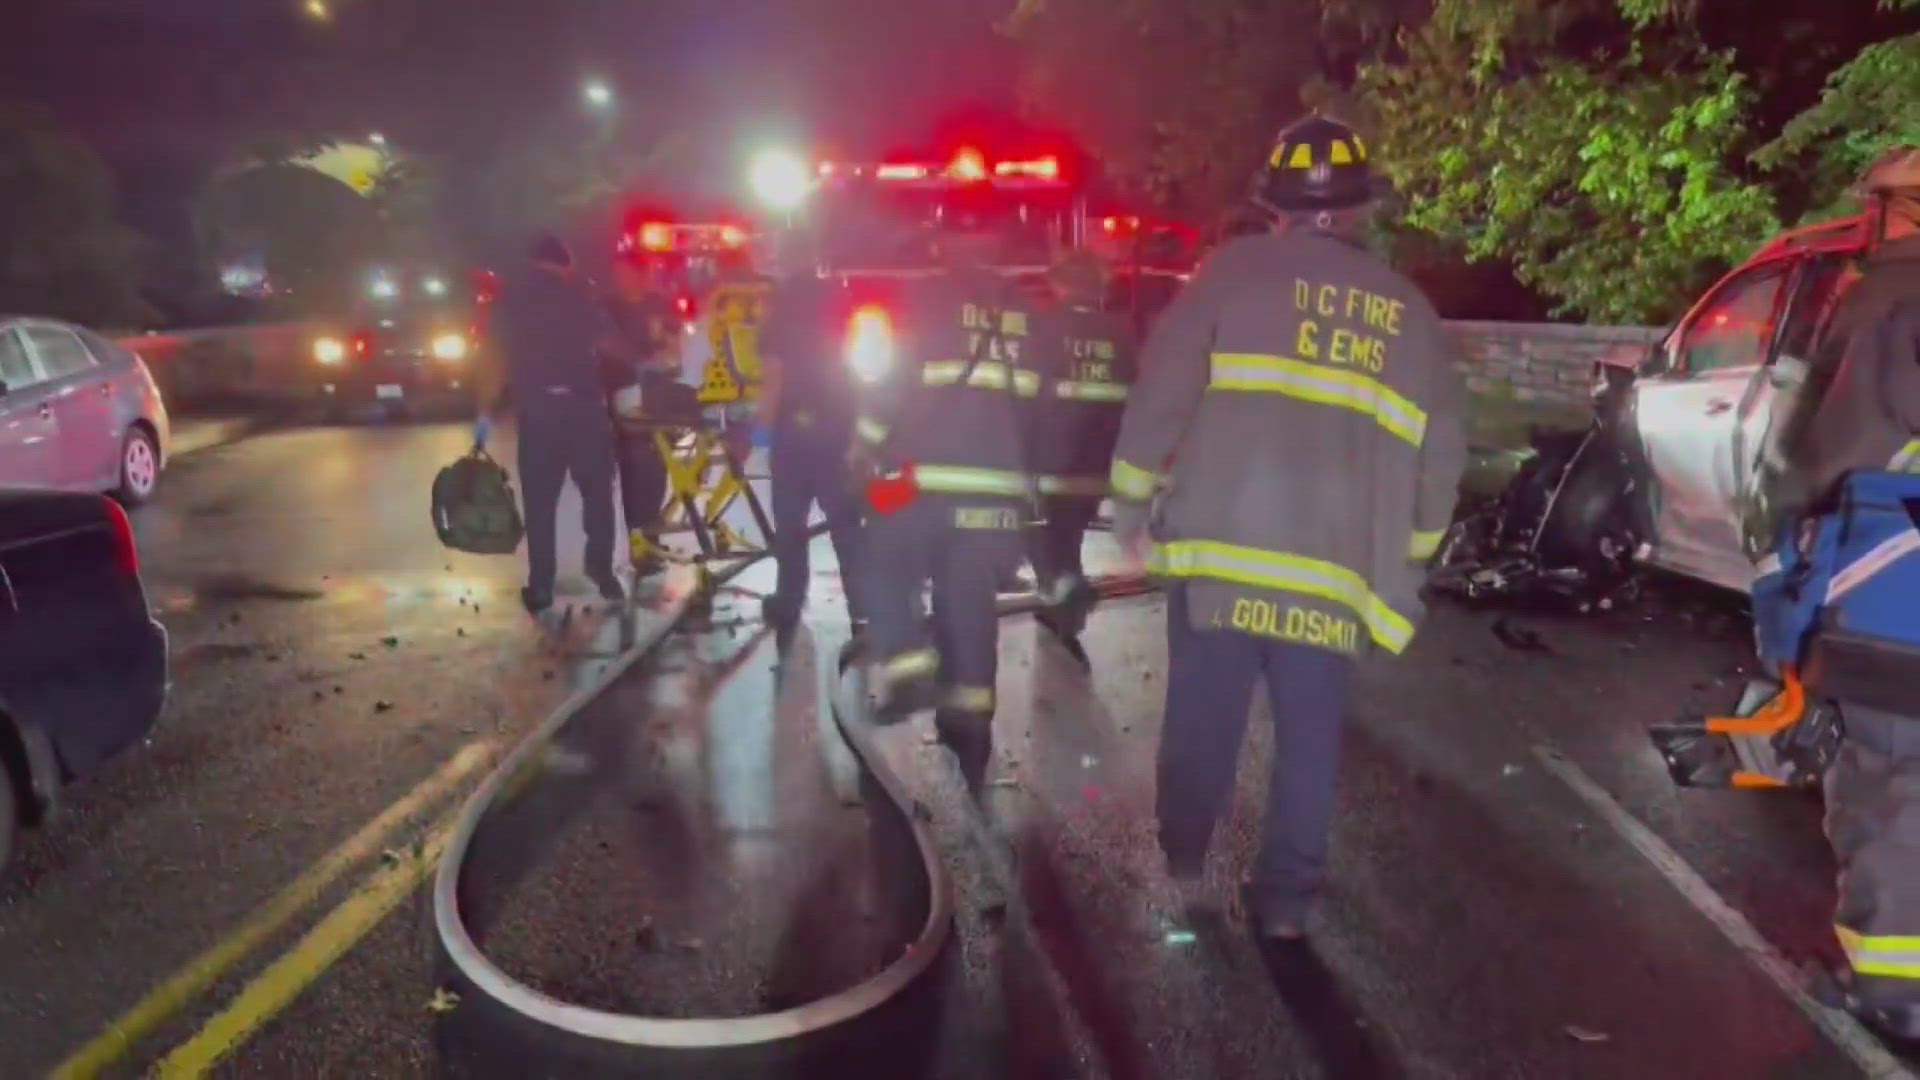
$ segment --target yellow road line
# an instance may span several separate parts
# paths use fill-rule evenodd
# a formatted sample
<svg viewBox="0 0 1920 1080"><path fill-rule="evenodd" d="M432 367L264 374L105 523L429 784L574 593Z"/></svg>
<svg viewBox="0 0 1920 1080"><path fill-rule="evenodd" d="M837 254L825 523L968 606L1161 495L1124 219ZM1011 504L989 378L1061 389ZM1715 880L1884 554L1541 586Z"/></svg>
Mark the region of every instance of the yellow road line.
<svg viewBox="0 0 1920 1080"><path fill-rule="evenodd" d="M325 856L250 915L237 928L172 975L102 1033L63 1062L52 1075L58 1080L80 1080L98 1075L214 983L319 897L337 878L358 863L377 853L389 834L420 811L428 807L491 758L492 743L483 740L465 746L442 767Z"/></svg>
<svg viewBox="0 0 1920 1080"><path fill-rule="evenodd" d="M209 1020L192 1038L178 1046L161 1061L152 1075L165 1079L202 1076L279 1013L401 903L432 873L450 834L459 807L449 810L396 864L384 866L328 914L296 944L245 987L226 1009Z"/></svg>

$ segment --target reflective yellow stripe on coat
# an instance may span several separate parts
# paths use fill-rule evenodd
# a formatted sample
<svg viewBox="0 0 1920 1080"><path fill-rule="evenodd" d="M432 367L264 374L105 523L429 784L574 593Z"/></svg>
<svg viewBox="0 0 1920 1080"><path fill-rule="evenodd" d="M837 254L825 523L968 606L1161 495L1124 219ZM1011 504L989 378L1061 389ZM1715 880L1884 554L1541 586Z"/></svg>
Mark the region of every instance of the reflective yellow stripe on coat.
<svg viewBox="0 0 1920 1080"><path fill-rule="evenodd" d="M1890 458L1887 471L1907 473L1920 473L1920 438L1908 442Z"/></svg>
<svg viewBox="0 0 1920 1080"><path fill-rule="evenodd" d="M1160 478L1158 474L1116 458L1110 469L1110 485L1113 494L1120 498L1140 502L1150 499Z"/></svg>
<svg viewBox="0 0 1920 1080"><path fill-rule="evenodd" d="M1007 389L1010 381L1017 395L1023 397L1036 397L1040 387L1040 378L1037 372L1016 368L1010 369L1005 363L994 361L980 361L967 377L967 387L1003 390ZM922 384L929 386L948 386L957 384L968 365L968 361L938 361L922 365Z"/></svg>
<svg viewBox="0 0 1920 1080"><path fill-rule="evenodd" d="M1211 578L1259 588L1298 594L1342 604L1360 617L1376 644L1396 654L1405 649L1413 634L1413 624L1374 594L1365 578L1351 569L1328 561L1212 541L1182 540L1155 546L1149 569L1162 576Z"/></svg>
<svg viewBox="0 0 1920 1080"><path fill-rule="evenodd" d="M1384 429L1416 447L1423 443L1428 421L1426 413L1414 403L1368 375L1350 369L1270 355L1235 353L1212 354L1210 390L1233 392L1263 392L1278 393L1304 401L1354 410L1373 419Z"/></svg>
<svg viewBox="0 0 1920 1080"><path fill-rule="evenodd" d="M922 490L939 493L1026 496L1032 493L1033 487L1031 480L1023 473L992 469L938 465L915 465L914 476L917 486Z"/></svg>
<svg viewBox="0 0 1920 1080"><path fill-rule="evenodd" d="M1853 971L1860 975L1888 978L1920 979L1920 936L1907 935L1895 936L1873 936L1863 935L1846 927L1836 925L1835 932Z"/></svg>
<svg viewBox="0 0 1920 1080"><path fill-rule="evenodd" d="M1058 399L1095 402L1122 402L1128 400L1129 386L1123 383L1074 381L1059 381L1054 384L1054 394Z"/></svg>

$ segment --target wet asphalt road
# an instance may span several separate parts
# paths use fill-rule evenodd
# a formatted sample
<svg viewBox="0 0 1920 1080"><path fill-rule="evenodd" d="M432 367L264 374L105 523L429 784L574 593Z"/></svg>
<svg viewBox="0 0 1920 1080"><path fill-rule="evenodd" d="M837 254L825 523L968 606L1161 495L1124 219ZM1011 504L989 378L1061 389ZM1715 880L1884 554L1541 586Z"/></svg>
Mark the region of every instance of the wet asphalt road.
<svg viewBox="0 0 1920 1080"><path fill-rule="evenodd" d="M1747 646L1737 604L1690 589L1666 589L1603 618L1506 617L1538 638L1493 633L1496 614L1439 608L1406 658L1367 669L1350 729L1331 889L1309 953L1265 954L1231 930L1172 938L1151 840L1152 755L1164 669L1157 599L1118 602L1098 613L1088 635L1091 681L1024 618L1005 623L994 837L982 843L944 755L911 726L882 733L887 756L925 802L956 885L956 939L917 1039L936 1076L1842 1077L1861 1072L1539 754L1554 750L1658 836L1793 963L1830 959L1830 872L1812 798L1675 791L1640 732L1650 721L1731 701ZM132 1075L194 1034L272 963L386 866L406 866L412 840L601 658L565 655L517 609L518 561L446 554L427 528L424 491L435 469L465 448L459 427L284 430L182 459L156 504L136 515L150 592L174 639L175 692L153 741L71 791L63 818L30 841L0 901L0 1074L40 1076L335 848L466 750L468 770L446 779L253 950L155 1024L114 1074ZM764 899L793 836L835 851L853 882L882 860L859 845L868 814L836 797L814 668L844 633L830 602L777 678L772 645L739 626L681 640L630 692L647 718L609 777L626 802L577 815L526 878L520 925L500 938L502 957L554 992L661 1010L740 1008L771 967L781 904ZM431 1076L466 1050L436 1011L425 890L415 892L252 1027L217 1071L248 1076ZM1235 816L1215 847L1223 890L1249 862L1267 727L1255 722ZM710 897L746 889L760 896L760 917L721 901L670 906L664 893L692 883ZM828 914L871 906L872 889L813 897ZM656 827L661 805L695 807L678 828ZM766 583L757 570L740 579L742 612ZM595 651L582 630L570 652Z"/></svg>

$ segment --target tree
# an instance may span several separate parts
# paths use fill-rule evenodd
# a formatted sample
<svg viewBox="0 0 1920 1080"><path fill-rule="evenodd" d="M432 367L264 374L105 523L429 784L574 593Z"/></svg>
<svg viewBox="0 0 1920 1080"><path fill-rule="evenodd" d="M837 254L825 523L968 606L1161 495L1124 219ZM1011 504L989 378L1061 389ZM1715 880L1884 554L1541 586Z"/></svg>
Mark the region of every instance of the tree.
<svg viewBox="0 0 1920 1080"><path fill-rule="evenodd" d="M1437 244L1474 260L1510 265L1518 279L1553 300L1559 314L1613 321L1653 321L1672 315L1711 275L1776 229L1776 207L1805 201L1828 211L1847 179L1889 142L1920 137L1910 98L1920 79L1920 34L1870 44L1833 71L1824 96L1768 143L1754 128L1754 74L1766 79L1771 100L1795 100L1786 75L1743 71L1733 50L1705 46L1695 21L1713 0L1323 0L1313 5L1261 0L1024 0L1007 27L1026 55L1026 99L1077 127L1130 191L1177 209L1210 214L1234 199L1274 128L1307 101L1359 125L1382 154L1378 162L1399 187L1386 236L1403 247L1412 239L1430 258ZM1884 6L1920 10L1920 0L1878 0ZM1720 21L1749 15L1712 11Z"/></svg>
<svg viewBox="0 0 1920 1080"><path fill-rule="evenodd" d="M1755 162L1773 171L1801 171L1814 178L1805 219L1816 220L1847 211L1844 190L1869 162L1889 146L1900 144L1920 145L1920 109L1915 109L1915 89L1920 86L1920 33L1909 33L1864 47L1855 57L1831 73L1818 100L1786 124L1777 136L1755 153ZM1920 0L1880 0L1881 9L1920 11Z"/></svg>
<svg viewBox="0 0 1920 1080"><path fill-rule="evenodd" d="M362 284L364 274L385 252L385 232L374 204L337 179L297 164L267 164L215 180L201 196L196 216L204 251L217 260L257 254L282 305L294 312L321 312L340 309Z"/></svg>
<svg viewBox="0 0 1920 1080"><path fill-rule="evenodd" d="M0 101L0 309L45 314L94 325L125 326L144 321L148 313L138 297L140 237L116 218L113 185L108 169L88 146L61 129L46 110L20 103Z"/></svg>
<svg viewBox="0 0 1920 1080"><path fill-rule="evenodd" d="M1623 56L1583 60L1554 57L1523 66L1483 37L1435 21L1403 37L1404 58L1365 66L1357 83L1385 152L1384 167L1406 200L1405 225L1462 244L1468 258L1505 260L1523 283L1558 301L1556 313L1617 322L1659 321L1678 313L1705 280L1777 229L1769 191L1733 171L1743 146L1748 88L1727 57L1691 47L1651 49L1631 44Z"/></svg>

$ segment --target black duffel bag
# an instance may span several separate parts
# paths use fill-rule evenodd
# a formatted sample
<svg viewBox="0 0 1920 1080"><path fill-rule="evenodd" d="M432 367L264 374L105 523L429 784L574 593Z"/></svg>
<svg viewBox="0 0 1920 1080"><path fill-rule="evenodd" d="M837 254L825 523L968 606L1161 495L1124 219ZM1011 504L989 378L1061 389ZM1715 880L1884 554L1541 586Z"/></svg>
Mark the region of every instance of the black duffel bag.
<svg viewBox="0 0 1920 1080"><path fill-rule="evenodd" d="M440 470L432 486L432 518L439 541L447 547L476 554L513 554L524 536L524 525L508 471L478 447L473 452Z"/></svg>

